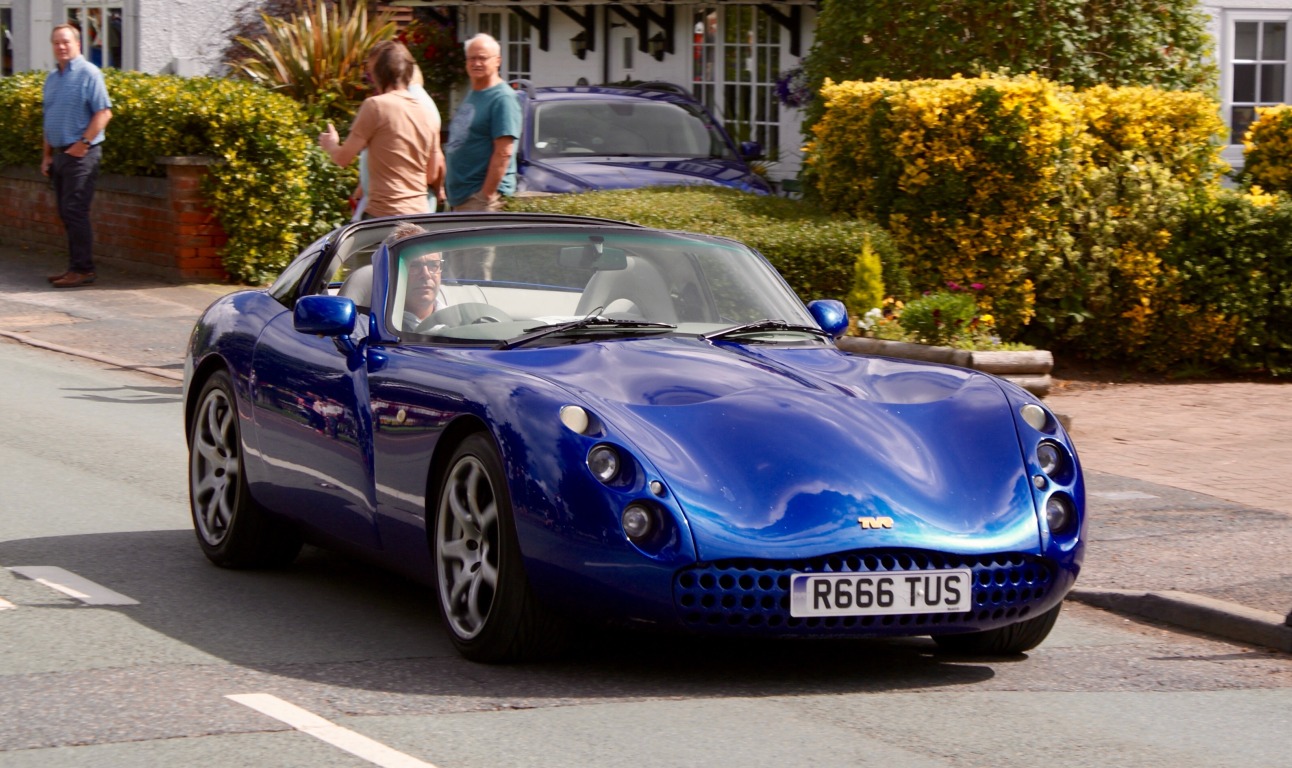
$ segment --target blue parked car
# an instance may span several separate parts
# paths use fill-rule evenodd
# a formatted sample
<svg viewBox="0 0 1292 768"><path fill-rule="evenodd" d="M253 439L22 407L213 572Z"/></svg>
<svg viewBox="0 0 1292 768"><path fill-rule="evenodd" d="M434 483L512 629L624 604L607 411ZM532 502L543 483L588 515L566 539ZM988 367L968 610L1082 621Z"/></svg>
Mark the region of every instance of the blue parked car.
<svg viewBox="0 0 1292 768"><path fill-rule="evenodd" d="M576 216L465 213L377 219L347 225L306 248L268 289L238 291L215 301L196 323L186 355L184 405L192 515L200 548L216 565L245 568L288 565L305 542L336 548L431 584L450 639L465 657L490 663L554 654L580 624L601 623L692 633L782 637L870 637L928 635L952 651L1015 654L1046 638L1080 569L1085 543L1085 489L1076 451L1055 415L1027 391L999 378L961 368L844 353L834 344L849 322L841 303L825 299L805 306L764 258L735 240ZM384 243L401 220L429 230Z"/></svg>
<svg viewBox="0 0 1292 768"><path fill-rule="evenodd" d="M636 86L531 87L525 80L514 83L523 104L524 128L519 148L517 193L562 193L655 186L698 184L724 186L764 195L772 191L766 180L752 171L748 162L762 158L762 148L753 141L736 146L721 125L681 87L662 83L647 83Z"/></svg>

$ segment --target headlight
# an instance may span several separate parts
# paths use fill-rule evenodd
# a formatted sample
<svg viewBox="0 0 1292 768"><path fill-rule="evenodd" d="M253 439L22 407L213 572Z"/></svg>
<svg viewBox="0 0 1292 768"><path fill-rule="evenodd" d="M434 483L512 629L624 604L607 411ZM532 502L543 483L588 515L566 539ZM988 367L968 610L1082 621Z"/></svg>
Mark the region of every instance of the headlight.
<svg viewBox="0 0 1292 768"><path fill-rule="evenodd" d="M1047 523L1051 533L1056 534L1065 532L1072 525L1075 518L1075 509L1071 498L1062 493L1055 493L1047 500L1045 510Z"/></svg>
<svg viewBox="0 0 1292 768"><path fill-rule="evenodd" d="M1054 477L1059 472L1062 467L1062 454L1059 448L1054 443L1044 442L1037 446L1037 458L1041 469L1047 476Z"/></svg>
<svg viewBox="0 0 1292 768"><path fill-rule="evenodd" d="M591 449L588 455L587 462L588 467L595 477L601 482L607 484L616 479L619 475L621 463L619 453L612 445L600 444Z"/></svg>
<svg viewBox="0 0 1292 768"><path fill-rule="evenodd" d="M655 513L643 504L633 503L624 509L621 518L622 525L625 533L635 543L641 543L650 540L654 535L658 526Z"/></svg>

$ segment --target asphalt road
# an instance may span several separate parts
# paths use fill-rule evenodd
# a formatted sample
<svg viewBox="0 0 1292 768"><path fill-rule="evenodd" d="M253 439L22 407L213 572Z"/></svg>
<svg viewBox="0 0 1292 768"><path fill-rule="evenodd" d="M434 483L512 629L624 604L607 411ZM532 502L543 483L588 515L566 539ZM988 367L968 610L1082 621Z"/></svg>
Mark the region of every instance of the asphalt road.
<svg viewBox="0 0 1292 768"><path fill-rule="evenodd" d="M739 644L608 634L587 637L578 654L558 663L497 667L469 664L453 654L424 587L313 548L285 572L242 573L209 566L195 544L188 517L178 384L0 340L0 685L0 766L433 766L938 766L1285 766L1292 737L1292 665L1286 655L1171 630L1070 602L1048 642L1028 655L1000 661L939 656L929 641ZM1125 493L1118 479L1094 474L1092 492Z"/></svg>

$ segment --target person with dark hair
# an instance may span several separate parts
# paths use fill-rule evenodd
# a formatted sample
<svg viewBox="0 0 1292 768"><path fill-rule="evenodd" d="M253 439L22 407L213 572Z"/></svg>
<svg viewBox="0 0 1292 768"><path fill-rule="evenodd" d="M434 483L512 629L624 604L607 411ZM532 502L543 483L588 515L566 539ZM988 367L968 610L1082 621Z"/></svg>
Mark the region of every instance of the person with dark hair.
<svg viewBox="0 0 1292 768"><path fill-rule="evenodd" d="M430 212L428 189L438 184L442 172L438 130L439 118L408 90L416 63L403 43L388 40L375 44L367 59L367 71L377 93L364 100L344 144L332 123L319 137L319 144L339 166L348 166L366 147L368 171L363 218Z"/></svg>
<svg viewBox="0 0 1292 768"><path fill-rule="evenodd" d="M93 284L96 278L93 256L93 231L90 213L98 173L105 128L112 117L111 104L101 70L82 57L79 29L69 24L61 24L54 27L50 38L57 67L46 77L43 93L43 146L42 173L51 177L60 217L67 233L69 257L67 269L63 273L48 277L49 282L58 289Z"/></svg>

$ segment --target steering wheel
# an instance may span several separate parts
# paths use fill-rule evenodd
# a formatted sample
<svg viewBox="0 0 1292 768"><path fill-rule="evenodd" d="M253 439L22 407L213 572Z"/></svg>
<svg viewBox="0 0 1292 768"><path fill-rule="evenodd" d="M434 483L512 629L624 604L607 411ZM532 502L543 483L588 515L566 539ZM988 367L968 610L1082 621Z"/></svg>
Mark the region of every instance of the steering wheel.
<svg viewBox="0 0 1292 768"><path fill-rule="evenodd" d="M425 333L438 326L447 326L451 327L474 324L506 322L514 319L501 309L485 303L469 302L451 305L435 311L420 322L413 330L418 333Z"/></svg>

